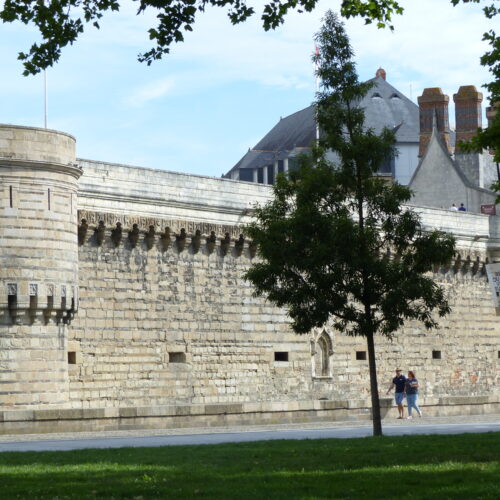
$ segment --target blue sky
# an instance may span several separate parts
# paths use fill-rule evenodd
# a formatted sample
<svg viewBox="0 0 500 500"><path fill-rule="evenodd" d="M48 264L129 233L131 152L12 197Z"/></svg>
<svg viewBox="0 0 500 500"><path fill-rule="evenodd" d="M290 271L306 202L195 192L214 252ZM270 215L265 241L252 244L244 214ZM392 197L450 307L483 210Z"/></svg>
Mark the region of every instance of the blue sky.
<svg viewBox="0 0 500 500"><path fill-rule="evenodd" d="M186 35L186 41L173 47L171 54L150 66L137 62L136 55L150 48L147 30L154 22L154 15L135 16L135 4L125 1L121 13L105 15L100 30L89 28L77 44L64 50L60 62L48 71L48 127L70 133L76 137L78 157L218 177L232 167L280 118L307 106L314 100L315 86L311 61L314 34L321 26L321 17L328 8L337 9L341 1L320 1L314 13L290 15L284 25L274 32L263 32L258 17L238 26L232 26L222 9L210 9L199 16L192 33ZM394 19L395 33L365 25L359 20L346 22L361 79L371 79L379 65L386 69L388 82L415 101L425 87L441 87L451 98L460 85L480 85L491 80L490 74L479 63L479 57L488 47L481 39L483 31L492 28L477 5L464 5L453 8L448 0L402 0L406 13ZM44 117L43 76L21 77L22 67L16 56L20 50L26 51L38 35L31 27L2 24L0 30L0 55L2 62L0 85L0 123L43 127Z"/></svg>

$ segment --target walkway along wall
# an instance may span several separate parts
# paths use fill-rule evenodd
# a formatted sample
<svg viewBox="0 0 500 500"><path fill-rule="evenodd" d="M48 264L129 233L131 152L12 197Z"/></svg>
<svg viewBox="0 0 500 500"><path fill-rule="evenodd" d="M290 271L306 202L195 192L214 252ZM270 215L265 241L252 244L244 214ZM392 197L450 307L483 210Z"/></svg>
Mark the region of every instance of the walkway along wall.
<svg viewBox="0 0 500 500"><path fill-rule="evenodd" d="M77 299L65 314L52 314L60 340L55 355L43 312L20 325L11 319L7 297L0 331L2 383L1 432L13 432L140 427L214 425L229 423L287 422L320 419L370 418L368 364L364 340L346 337L327 326L306 336L297 336L290 330L285 312L252 295L252 288L241 276L255 257L255 248L240 238L240 226L249 220L252 203L265 201L271 194L267 186L80 160L84 173L78 185L78 213L68 211L78 256L78 286L73 296ZM422 383L422 399L426 414L481 413L499 411L500 342L498 320L483 267L487 259L496 259L500 231L495 217L419 208L426 225L451 231L458 237L459 255L449 268L435 270L435 276L448 290L452 311L437 330L427 332L419 323L408 323L393 341L377 338L378 377L384 394L396 366L414 369ZM54 366L58 379L50 382L60 396L46 402L40 389L46 364ZM57 221L35 229L42 235L51 233L53 249L63 248L58 238L66 239L63 222ZM16 253L7 251L7 228L19 224L14 217L0 226L2 270ZM44 265L25 271L27 284L36 281L42 286ZM30 372L20 370L26 353L23 346L31 346L30 357L39 361ZM2 216L9 215L9 192L2 183ZM4 290L17 279L14 271L1 281ZM62 267L72 260L59 255ZM25 386L16 383L23 374ZM392 401L385 400L385 413ZM46 255L44 249L34 255Z"/></svg>

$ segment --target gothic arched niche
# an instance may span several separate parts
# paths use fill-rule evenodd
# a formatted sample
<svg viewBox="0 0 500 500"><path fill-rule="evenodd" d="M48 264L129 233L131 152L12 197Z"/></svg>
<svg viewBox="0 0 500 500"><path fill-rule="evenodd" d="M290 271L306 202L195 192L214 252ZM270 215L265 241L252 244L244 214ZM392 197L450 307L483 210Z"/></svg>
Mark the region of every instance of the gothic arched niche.
<svg viewBox="0 0 500 500"><path fill-rule="evenodd" d="M312 350L313 372L313 376L318 377L331 377L331 357L333 354L333 344L330 336L324 329L316 337L313 341Z"/></svg>

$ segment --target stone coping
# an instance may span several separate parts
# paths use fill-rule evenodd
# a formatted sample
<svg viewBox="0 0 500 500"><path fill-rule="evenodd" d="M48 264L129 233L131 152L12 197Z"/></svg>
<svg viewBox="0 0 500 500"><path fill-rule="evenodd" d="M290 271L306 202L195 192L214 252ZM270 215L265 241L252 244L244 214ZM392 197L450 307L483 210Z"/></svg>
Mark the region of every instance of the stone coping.
<svg viewBox="0 0 500 500"><path fill-rule="evenodd" d="M52 134L62 135L68 137L76 142L76 140L74 136L66 132L54 129L38 127L30 126L26 126L0 123L0 129L3 130L13 129L29 131L35 131Z"/></svg>
<svg viewBox="0 0 500 500"><path fill-rule="evenodd" d="M257 402L206 404L187 404L152 406L139 406L107 408L70 409L66 408L54 409L17 409L0 411L0 422L26 422L60 420L81 420L162 417L200 416L263 413L272 413L332 410L369 410L372 402L368 399L360 399L358 400L313 400L274 402ZM500 395L490 395L486 396L451 396L435 398L421 398L418 403L422 406L467 406L494 404L500 403ZM389 408L393 406L393 398L380 398L381 408Z"/></svg>

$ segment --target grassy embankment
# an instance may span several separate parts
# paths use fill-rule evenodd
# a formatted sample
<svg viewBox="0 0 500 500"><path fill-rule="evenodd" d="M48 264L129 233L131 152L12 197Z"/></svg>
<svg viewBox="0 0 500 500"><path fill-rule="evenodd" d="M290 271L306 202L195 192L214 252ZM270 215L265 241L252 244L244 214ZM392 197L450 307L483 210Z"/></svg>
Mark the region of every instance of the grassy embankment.
<svg viewBox="0 0 500 500"><path fill-rule="evenodd" d="M337 440L278 441L206 446L195 446L29 453L0 453L0 499L5 500L18 498L37 499L96 498L116 499L127 498L140 500L153 498L268 499L405 499L500 499L500 432L476 435L392 437Z"/></svg>

